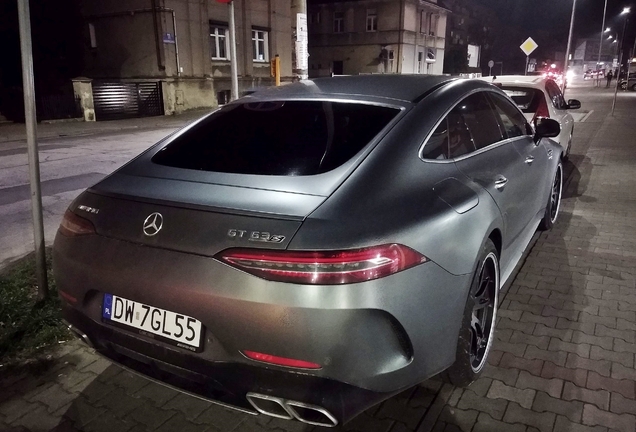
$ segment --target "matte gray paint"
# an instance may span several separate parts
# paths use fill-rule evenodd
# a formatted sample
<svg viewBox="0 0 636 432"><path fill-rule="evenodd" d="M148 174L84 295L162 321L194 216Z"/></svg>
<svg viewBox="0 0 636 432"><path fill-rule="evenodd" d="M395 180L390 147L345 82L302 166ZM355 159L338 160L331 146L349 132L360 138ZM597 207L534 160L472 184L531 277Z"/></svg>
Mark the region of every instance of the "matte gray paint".
<svg viewBox="0 0 636 432"><path fill-rule="evenodd" d="M557 144L542 139L536 147L516 148L514 142L499 143L458 161L429 161L418 158L423 143L443 116L467 94L477 91L503 92L478 80L455 80L434 91L417 104L408 103L446 80L442 78L373 76L342 78L286 86L251 95L249 101L303 98L360 100L401 105L402 112L378 139L341 168L319 176L285 178L185 172L160 172L147 159L168 142L168 138L76 200L72 208L80 204L106 209L98 215L88 215L102 234L70 239L58 234L54 250L54 268L59 288L80 299L78 309L99 323L101 295L104 291L196 317L205 323L209 339L202 356L215 361L249 362L237 350L249 349L321 363L324 369L310 372L376 391L395 391L417 383L449 366L454 360L457 338L468 289L477 265L477 255L493 230L500 230L505 246L502 255L502 276L509 273L532 234L548 199L548 185L560 158ZM430 261L391 276L363 283L338 286L313 286L270 282L235 269L209 257L218 251L237 244L226 237L228 227L239 229L244 222L255 230L279 230L290 239L280 246L293 250L347 249L387 243L401 243L423 253ZM414 357L408 362L385 325L392 316L404 329L413 347ZM165 231L149 240L141 234L142 219L153 211L165 212ZM547 163L525 167L522 152L545 153ZM503 194L493 189L493 177L504 172L510 181ZM457 192L439 190L439 184L459 183ZM503 214L520 219L504 223Z"/></svg>

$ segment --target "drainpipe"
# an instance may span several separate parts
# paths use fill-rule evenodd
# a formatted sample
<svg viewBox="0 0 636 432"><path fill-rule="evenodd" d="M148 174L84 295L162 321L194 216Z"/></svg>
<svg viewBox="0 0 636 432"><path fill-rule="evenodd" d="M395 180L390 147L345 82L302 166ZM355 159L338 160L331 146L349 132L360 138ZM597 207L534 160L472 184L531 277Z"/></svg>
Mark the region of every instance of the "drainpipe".
<svg viewBox="0 0 636 432"><path fill-rule="evenodd" d="M403 41L404 24L405 4L405 0L400 0L400 16L399 23L398 50L397 73L402 75L403 57L403 45L402 47Z"/></svg>
<svg viewBox="0 0 636 432"><path fill-rule="evenodd" d="M174 35L175 43L175 55L176 59L177 75L179 78L181 75L180 61L178 43L177 30L176 17L175 12L173 9L171 10L172 18Z"/></svg>

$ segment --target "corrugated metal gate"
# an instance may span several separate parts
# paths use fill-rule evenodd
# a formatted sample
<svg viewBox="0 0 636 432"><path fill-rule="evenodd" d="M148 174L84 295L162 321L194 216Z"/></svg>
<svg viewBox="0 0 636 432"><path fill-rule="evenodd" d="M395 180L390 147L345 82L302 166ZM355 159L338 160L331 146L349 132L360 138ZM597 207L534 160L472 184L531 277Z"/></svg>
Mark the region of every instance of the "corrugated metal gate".
<svg viewBox="0 0 636 432"><path fill-rule="evenodd" d="M126 118L156 116L164 114L163 102L161 88L161 82L155 81L150 82L93 82L93 96L96 118L96 120L109 120Z"/></svg>

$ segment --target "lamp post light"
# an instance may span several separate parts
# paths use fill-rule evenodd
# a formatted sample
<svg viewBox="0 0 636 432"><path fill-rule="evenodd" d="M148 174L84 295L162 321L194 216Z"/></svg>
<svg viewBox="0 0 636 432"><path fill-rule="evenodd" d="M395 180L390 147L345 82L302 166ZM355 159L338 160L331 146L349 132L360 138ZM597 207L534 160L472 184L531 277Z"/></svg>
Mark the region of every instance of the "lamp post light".
<svg viewBox="0 0 636 432"><path fill-rule="evenodd" d="M625 34L625 30L628 19L628 15L632 12L630 7L625 7L619 16L625 16L621 36L621 41L619 47L619 67L618 74L616 82L611 114L613 117L614 113L616 104L618 87L619 87L620 77L620 71L622 64L622 59L623 51L622 47L624 40Z"/></svg>

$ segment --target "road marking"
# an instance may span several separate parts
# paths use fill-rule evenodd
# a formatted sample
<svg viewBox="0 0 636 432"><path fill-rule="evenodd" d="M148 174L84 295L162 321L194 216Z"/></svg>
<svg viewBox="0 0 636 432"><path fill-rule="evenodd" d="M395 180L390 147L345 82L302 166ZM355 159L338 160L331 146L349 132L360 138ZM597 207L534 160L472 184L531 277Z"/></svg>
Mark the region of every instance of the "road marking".
<svg viewBox="0 0 636 432"><path fill-rule="evenodd" d="M583 117L578 121L580 122L584 122L591 116L594 111L595 110L592 110L589 112Z"/></svg>
<svg viewBox="0 0 636 432"><path fill-rule="evenodd" d="M60 193L81 189L85 189L103 179L105 175L101 173L92 172L90 173L82 174L43 181L41 182L42 196L51 196ZM11 204L22 201L28 200L30 195L30 188L29 184L14 186L0 189L0 206Z"/></svg>

